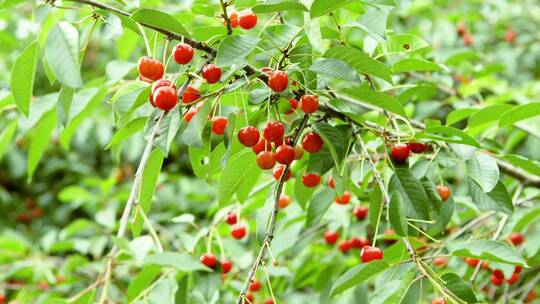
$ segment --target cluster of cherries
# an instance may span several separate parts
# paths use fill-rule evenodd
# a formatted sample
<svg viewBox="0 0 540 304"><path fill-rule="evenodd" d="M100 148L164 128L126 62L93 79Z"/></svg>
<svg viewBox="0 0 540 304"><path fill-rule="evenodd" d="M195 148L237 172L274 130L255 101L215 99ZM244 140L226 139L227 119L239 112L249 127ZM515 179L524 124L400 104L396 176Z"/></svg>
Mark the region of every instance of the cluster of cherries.
<svg viewBox="0 0 540 304"><path fill-rule="evenodd" d="M456 27L456 30L458 34L462 39L463 43L468 46L472 45L474 42L474 38L472 34L464 23L458 23ZM516 32L510 27L508 27L506 31L504 36L504 40L508 43L512 44L515 43L517 36Z"/></svg>
<svg viewBox="0 0 540 304"><path fill-rule="evenodd" d="M228 14L228 16L230 23L231 28L235 28L239 26L244 29L248 30L256 26L258 20L257 15L250 10L251 9L247 9L240 12L233 10ZM226 26L225 19L224 21L224 22Z"/></svg>
<svg viewBox="0 0 540 304"><path fill-rule="evenodd" d="M29 198L27 198L25 204L27 210L24 212L17 214L15 218L17 222L24 223L28 223L35 219L42 217L44 215L44 211L41 207L37 206L33 199Z"/></svg>

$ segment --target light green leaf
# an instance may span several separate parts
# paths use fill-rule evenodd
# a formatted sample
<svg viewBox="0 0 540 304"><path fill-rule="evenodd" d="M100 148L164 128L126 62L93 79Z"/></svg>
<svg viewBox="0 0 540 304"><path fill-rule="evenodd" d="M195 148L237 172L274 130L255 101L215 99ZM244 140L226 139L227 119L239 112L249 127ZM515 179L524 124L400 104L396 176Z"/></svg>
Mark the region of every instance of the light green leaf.
<svg viewBox="0 0 540 304"><path fill-rule="evenodd" d="M360 28L370 35L370 36L379 41L384 41L387 25L387 21L389 14L389 10L385 9L376 8L372 8L367 11L359 18L357 22L351 23L351 26Z"/></svg>
<svg viewBox="0 0 540 304"><path fill-rule="evenodd" d="M473 128L490 122L499 120L502 116L505 113L515 106L504 104L497 104L495 105L491 105L479 110L470 117L468 123L468 128Z"/></svg>
<svg viewBox="0 0 540 304"><path fill-rule="evenodd" d="M478 111L478 109L474 108L462 108L452 111L446 118L446 125L450 126L465 119L466 119Z"/></svg>
<svg viewBox="0 0 540 304"><path fill-rule="evenodd" d="M520 232L521 231L531 224L537 222L540 217L540 207L537 207L531 210L527 210L526 213L521 216L516 222L512 229L512 231Z"/></svg>
<svg viewBox="0 0 540 304"><path fill-rule="evenodd" d="M537 103L532 103L521 105L510 110L503 114L499 121L499 127L506 127L512 125L517 122L523 120L534 117L535 116L540 115L540 102L535 102Z"/></svg>
<svg viewBox="0 0 540 304"><path fill-rule="evenodd" d="M323 15L333 11L346 4L352 1L353 0L314 0L311 6L310 11L310 16L312 19Z"/></svg>
<svg viewBox="0 0 540 304"><path fill-rule="evenodd" d="M362 73L377 77L382 79L389 83L392 83L391 73L387 66L380 62L372 58L360 50L351 47L343 46L337 46L331 48L325 53L324 57L330 58L334 58L339 59L347 63L354 68L360 73Z"/></svg>
<svg viewBox="0 0 540 304"><path fill-rule="evenodd" d="M411 53L422 52L426 51L430 49L430 45L424 40L420 37L410 34L396 34L394 35L390 35L387 37L388 43L388 52L393 53L405 52ZM409 45L407 50L406 45Z"/></svg>
<svg viewBox="0 0 540 304"><path fill-rule="evenodd" d="M334 296L369 279L371 277L387 269L390 266L387 262L380 260L365 264L361 264L354 267L349 270L339 277L334 283L331 290L331 295Z"/></svg>
<svg viewBox="0 0 540 304"><path fill-rule="evenodd" d="M279 12L291 10L309 11L302 3L294 1L288 1L283 1L267 3L260 3L252 7L252 11L255 13L262 13Z"/></svg>
<svg viewBox="0 0 540 304"><path fill-rule="evenodd" d="M122 142L122 141L138 132L139 130L143 129L147 121L148 117L140 117L131 121L117 131L111 139L109 143L106 148L107 149Z"/></svg>
<svg viewBox="0 0 540 304"><path fill-rule="evenodd" d="M129 82L121 86L110 99L109 102L113 104L113 108L115 112L116 121L120 120L125 115L133 111L140 106L149 100L150 88L147 82L137 81L132 81L134 82Z"/></svg>
<svg viewBox="0 0 540 304"><path fill-rule="evenodd" d="M312 227L319 224L326 211L334 201L335 193L333 190L327 188L317 193L310 201L308 208L305 227Z"/></svg>
<svg viewBox="0 0 540 304"><path fill-rule="evenodd" d="M65 85L72 88L77 88L82 86L82 79L80 74L79 53L78 43L79 41L79 35L77 30L70 24L66 22L60 22L54 26L48 34L45 46L45 58L52 71L60 82Z"/></svg>
<svg viewBox="0 0 540 304"><path fill-rule="evenodd" d="M349 137L347 133L348 129L346 130L340 129L327 123L315 123L313 126L316 132L320 135L324 142L328 147L337 168L341 167L342 162L345 157L348 147Z"/></svg>
<svg viewBox="0 0 540 304"><path fill-rule="evenodd" d="M427 60L415 58L405 58L407 59L402 59L394 63L392 67L392 71L394 74L398 73L409 72L418 71L416 72L433 71L442 71L443 69L437 64L433 62Z"/></svg>
<svg viewBox="0 0 540 304"><path fill-rule="evenodd" d="M142 8L137 10L132 14L131 19L142 24L148 25L157 28L162 29L188 37L190 36L188 32L180 22L171 15L165 12L159 10L146 8Z"/></svg>
<svg viewBox="0 0 540 304"><path fill-rule="evenodd" d="M478 301L474 293L469 286L461 277L454 273L448 273L442 275L441 279L446 283L443 285L455 295L467 303L477 303Z"/></svg>
<svg viewBox="0 0 540 304"><path fill-rule="evenodd" d="M0 159L1 161L2 157L7 150L9 146L9 144L11 140L15 134L17 127L18 122L16 121L11 121L0 134Z"/></svg>
<svg viewBox="0 0 540 304"><path fill-rule="evenodd" d="M499 170L497 162L494 158L490 156L485 153L478 153L466 161L469 176L481 187L484 192L488 192L492 191L497 184L499 179Z"/></svg>
<svg viewBox="0 0 540 304"><path fill-rule="evenodd" d="M198 259L191 255L182 253L174 252L165 252L153 255L147 257L144 262L148 265L156 265L166 267L171 267L179 271L184 272L191 272L201 270L205 271L209 271L209 268L200 263Z"/></svg>
<svg viewBox="0 0 540 304"><path fill-rule="evenodd" d="M244 179L251 178L254 172L261 169L257 166L256 160L256 156L251 149L244 149L232 157L228 162L219 179L218 188L218 194L219 204L221 207L226 206Z"/></svg>
<svg viewBox="0 0 540 304"><path fill-rule="evenodd" d="M407 119L407 115L404 109L402 104L398 100L393 97L381 92L367 90L361 89L344 89L343 92L345 94L359 100L358 104L363 105L360 103L366 103L371 106L397 114ZM353 102L358 102L347 98L346 101Z"/></svg>
<svg viewBox="0 0 540 304"><path fill-rule="evenodd" d="M467 134L457 128L441 126L434 126L426 128L423 132L417 133L415 137L419 139L430 139L462 144L477 147L481 147L476 140Z"/></svg>
<svg viewBox="0 0 540 304"><path fill-rule="evenodd" d="M242 63L247 56L255 49L260 40L258 37L250 36L227 36L219 45L217 52L216 59L216 65L221 66L230 66L238 63Z"/></svg>
<svg viewBox="0 0 540 304"><path fill-rule="evenodd" d="M389 189L391 193L399 192L405 206L407 216L418 219L427 219L429 214L429 207L426 194L419 180L415 178L408 168L396 167L394 174L390 180Z"/></svg>
<svg viewBox="0 0 540 304"><path fill-rule="evenodd" d="M44 153L50 138L56 126L57 120L56 110L52 110L43 115L43 116L35 129L35 131L32 135L28 154L27 169L28 179L31 180L33 176L35 170L38 164Z"/></svg>
<svg viewBox="0 0 540 304"><path fill-rule="evenodd" d="M524 157L520 155L512 154L508 154L503 156L503 160L504 159L508 161L514 165L519 167L524 170L537 176L540 176L540 163Z"/></svg>
<svg viewBox="0 0 540 304"><path fill-rule="evenodd" d="M27 46L15 61L12 68L11 77L11 91L16 104L19 109L24 115L28 116L29 112L30 104L33 93L33 89L37 64L38 46L37 41L35 41Z"/></svg>
<svg viewBox="0 0 540 304"><path fill-rule="evenodd" d="M510 264L514 265L527 266L526 262L520 254L515 249L500 241L490 240L475 240L471 241L464 241L448 242L447 247L451 254L455 256L477 258L483 260L494 261L494 262Z"/></svg>
<svg viewBox="0 0 540 304"><path fill-rule="evenodd" d="M485 193L482 189L472 178L468 178L467 182L469 193L472 198L474 203L482 210L494 210L511 214L514 209L512 203L511 198L506 189L503 183L499 181L493 189L492 191Z"/></svg>
<svg viewBox="0 0 540 304"><path fill-rule="evenodd" d="M408 236L408 231L407 216L405 208L401 195L397 192L393 192L390 202L388 211L389 213L389 220L397 235L402 236Z"/></svg>
<svg viewBox="0 0 540 304"><path fill-rule="evenodd" d="M339 59L331 58L321 58L315 62L309 69L317 74L327 77L332 78L336 78L348 81L358 81L359 79L358 74L345 62Z"/></svg>
<svg viewBox="0 0 540 304"><path fill-rule="evenodd" d="M149 300L148 304L175 304L176 294L178 289L178 285L176 279L172 276L168 276L167 278L159 280L155 285L150 292L148 296Z"/></svg>
<svg viewBox="0 0 540 304"><path fill-rule="evenodd" d="M140 293L144 291L159 275L161 271L161 267L153 265L147 265L142 268L140 272L132 278L128 286L127 293L127 299L130 301L137 297Z"/></svg>
<svg viewBox="0 0 540 304"><path fill-rule="evenodd" d="M212 102L206 102L194 116L187 126L182 136L184 142L189 146L194 146L200 148L202 148L204 144L202 136L205 126L208 121L208 117L210 113Z"/></svg>

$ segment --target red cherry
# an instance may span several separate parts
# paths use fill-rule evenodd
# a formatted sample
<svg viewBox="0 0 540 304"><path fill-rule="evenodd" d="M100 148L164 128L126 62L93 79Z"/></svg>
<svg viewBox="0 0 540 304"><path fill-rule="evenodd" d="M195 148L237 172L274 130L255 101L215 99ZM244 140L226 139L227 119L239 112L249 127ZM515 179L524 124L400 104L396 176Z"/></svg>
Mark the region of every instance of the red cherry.
<svg viewBox="0 0 540 304"><path fill-rule="evenodd" d="M347 253L352 247L353 244L352 243L350 240L344 240L346 241L341 241L338 245L339 250L343 253Z"/></svg>
<svg viewBox="0 0 540 304"><path fill-rule="evenodd" d="M486 270L490 269L489 263L487 261L483 261L482 264L482 269Z"/></svg>
<svg viewBox="0 0 540 304"><path fill-rule="evenodd" d="M510 285L512 285L519 280L520 276L520 274L515 272L514 272L511 277L507 280L507 283Z"/></svg>
<svg viewBox="0 0 540 304"><path fill-rule="evenodd" d="M288 100L290 107L290 108L284 113L288 115L294 113L295 110L297 109L299 101L295 98L293 98Z"/></svg>
<svg viewBox="0 0 540 304"><path fill-rule="evenodd" d="M164 74L164 67L162 63L158 60L147 56L144 56L139 59L138 64L138 69L139 75L142 80L150 82L155 81L162 78Z"/></svg>
<svg viewBox="0 0 540 304"><path fill-rule="evenodd" d="M328 186L333 189L335 187L333 177L330 176L328 180Z"/></svg>
<svg viewBox="0 0 540 304"><path fill-rule="evenodd" d="M363 220L367 217L368 213L368 207L361 205L360 206L356 206L353 211L353 212L355 216L358 220Z"/></svg>
<svg viewBox="0 0 540 304"><path fill-rule="evenodd" d="M433 261L434 265L441 267L445 267L448 263L448 260L444 257L436 257Z"/></svg>
<svg viewBox="0 0 540 304"><path fill-rule="evenodd" d="M259 280L254 279L250 284L249 286L249 290L255 292L259 291L261 289L262 285Z"/></svg>
<svg viewBox="0 0 540 304"><path fill-rule="evenodd" d="M362 248L361 253L361 261L364 263L368 263L374 260L379 260L383 258L383 253L381 249L377 247L367 246L366 246Z"/></svg>
<svg viewBox="0 0 540 304"><path fill-rule="evenodd" d="M301 146L297 145L294 147L295 157L294 159L297 160L301 159L304 153L304 149Z"/></svg>
<svg viewBox="0 0 540 304"><path fill-rule="evenodd" d="M309 132L304 135L302 141L302 145L304 149L305 150L310 153L315 153L321 150L323 146L324 143L322 139L318 134L313 132Z"/></svg>
<svg viewBox="0 0 540 304"><path fill-rule="evenodd" d="M395 163L401 164L405 163L410 154L410 150L407 144L399 143L392 147L391 154L392 159L393 159Z"/></svg>
<svg viewBox="0 0 540 304"><path fill-rule="evenodd" d="M196 108L192 108L188 110L184 116L185 121L189 123L195 114L198 113L199 110Z"/></svg>
<svg viewBox="0 0 540 304"><path fill-rule="evenodd" d="M327 244L328 244L332 245L336 243L339 237L339 233L336 231L328 231L324 233L324 238Z"/></svg>
<svg viewBox="0 0 540 304"><path fill-rule="evenodd" d="M335 201L337 204L341 204L344 205L349 203L351 198L351 193L348 191L344 191L344 193L340 196L336 196Z"/></svg>
<svg viewBox="0 0 540 304"><path fill-rule="evenodd" d="M369 240L361 238L355 237L351 239L352 247L357 249L361 249L366 246L368 246L371 244Z"/></svg>
<svg viewBox="0 0 540 304"><path fill-rule="evenodd" d="M239 240L243 238L246 234L247 229L245 224L241 223L237 223L231 226L231 233L232 237Z"/></svg>
<svg viewBox="0 0 540 304"><path fill-rule="evenodd" d="M268 85L273 91L278 92L282 92L286 90L288 86L288 75L286 72L282 71L274 71L269 75L268 80Z"/></svg>
<svg viewBox="0 0 540 304"><path fill-rule="evenodd" d="M427 146L426 144L415 142L412 142L408 143L408 146L411 151L418 154L422 153L426 150Z"/></svg>
<svg viewBox="0 0 540 304"><path fill-rule="evenodd" d="M188 86L185 90L182 96L182 101L184 104L188 104L191 103L200 98L200 92L197 88L190 86Z"/></svg>
<svg viewBox="0 0 540 304"><path fill-rule="evenodd" d="M505 41L509 43L514 43L516 39L516 33L511 29L513 28L508 28L506 32L505 33Z"/></svg>
<svg viewBox="0 0 540 304"><path fill-rule="evenodd" d="M260 72L266 74L266 75L270 75L274 70L272 68L266 67L264 67L260 69Z"/></svg>
<svg viewBox="0 0 540 304"><path fill-rule="evenodd" d="M226 217L226 223L230 225L233 225L237 223L238 221L238 215L235 213L228 213Z"/></svg>
<svg viewBox="0 0 540 304"><path fill-rule="evenodd" d="M508 237L508 239L513 245L517 246L523 243L524 239L522 235L520 233L516 232L512 232Z"/></svg>
<svg viewBox="0 0 540 304"><path fill-rule="evenodd" d="M257 156L257 163L259 167L265 170L270 169L274 167L276 161L275 160L274 153L270 151L262 151L264 152L260 152Z"/></svg>
<svg viewBox="0 0 540 304"><path fill-rule="evenodd" d="M389 237L386 238L382 241L387 244L392 244L396 242L396 239L393 238L396 234L394 230L390 228L389 228L385 230L384 235Z"/></svg>
<svg viewBox="0 0 540 304"><path fill-rule="evenodd" d="M256 145L259 141L260 135L258 129L252 126L248 126L241 128L238 133L238 138L241 144L247 147L252 147Z"/></svg>
<svg viewBox="0 0 540 304"><path fill-rule="evenodd" d="M287 165L291 164L293 162L295 155L294 149L291 146L284 144L282 145L281 145L277 148L274 156L276 161L282 164Z"/></svg>
<svg viewBox="0 0 540 304"><path fill-rule="evenodd" d="M479 263L480 262L479 259L473 258L466 258L465 260L469 266L473 268L477 266Z"/></svg>
<svg viewBox="0 0 540 304"><path fill-rule="evenodd" d="M443 202L444 202L450 197L451 193L451 191L449 187L444 185L438 185L436 188L436 189L440 196Z"/></svg>
<svg viewBox="0 0 540 304"><path fill-rule="evenodd" d="M320 182L320 175L313 173L307 173L302 176L302 181L305 186L309 188L312 188L317 186Z"/></svg>
<svg viewBox="0 0 540 304"><path fill-rule="evenodd" d="M463 36L463 43L467 46L469 46L473 44L474 43L474 39L473 35L469 33L465 33Z"/></svg>
<svg viewBox="0 0 540 304"><path fill-rule="evenodd" d="M152 85L150 94L149 99L152 106L156 107L154 101L154 93L159 87L168 86L172 86L176 91L176 86L169 81L169 80L164 79L160 79L156 81L152 84Z"/></svg>
<svg viewBox="0 0 540 304"><path fill-rule="evenodd" d="M228 119L225 117L219 116L215 116L217 117L212 118L212 132L217 135L223 135L225 131L226 127L228 123Z"/></svg>
<svg viewBox="0 0 540 304"><path fill-rule="evenodd" d="M278 201L278 207L281 209L286 208L291 202L291 197L285 194L281 194Z"/></svg>
<svg viewBox="0 0 540 304"><path fill-rule="evenodd" d="M174 47L173 52L173 56L176 63L181 64L185 64L189 63L192 59L194 55L194 51L192 47L189 45L185 43L179 43Z"/></svg>
<svg viewBox="0 0 540 304"><path fill-rule="evenodd" d="M269 299L265 300L264 304L274 304L274 301L272 299Z"/></svg>
<svg viewBox="0 0 540 304"><path fill-rule="evenodd" d="M238 12L236 10L232 10L229 14L228 17L230 22L231 28L236 28L238 25ZM226 26L225 22L224 23Z"/></svg>
<svg viewBox="0 0 540 304"><path fill-rule="evenodd" d="M214 268L216 264L217 260L215 255L211 253L204 253L200 258L200 262L204 265L210 268Z"/></svg>
<svg viewBox="0 0 540 304"><path fill-rule="evenodd" d="M286 166L282 165L278 165L280 166L276 166L273 170L273 176L276 181L280 181L283 174L284 170ZM288 181L290 178L292 174L290 168L285 175L284 181Z"/></svg>
<svg viewBox="0 0 540 304"><path fill-rule="evenodd" d="M318 97L314 95L305 95L300 98L301 107L302 111L307 114L309 114L313 113L318 110L319 105L318 101Z"/></svg>
<svg viewBox="0 0 540 304"><path fill-rule="evenodd" d="M6 299L6 296L4 294L0 293L0 304L4 304Z"/></svg>
<svg viewBox="0 0 540 304"><path fill-rule="evenodd" d="M514 273L520 273L522 269L522 266L518 266L520 265L516 266L515 267Z"/></svg>
<svg viewBox="0 0 540 304"><path fill-rule="evenodd" d="M284 135L284 127L282 123L278 121L269 121L265 126L263 130L263 132L264 138L271 142L278 142L282 140Z"/></svg>
<svg viewBox="0 0 540 304"><path fill-rule="evenodd" d="M456 28L457 32L459 36L463 36L467 31L466 25L463 23L459 23Z"/></svg>
<svg viewBox="0 0 540 304"><path fill-rule="evenodd" d="M535 290L530 290L532 291L529 291L526 297L525 302L526 303L532 302L535 298L536 298L537 294Z"/></svg>
<svg viewBox="0 0 540 304"><path fill-rule="evenodd" d="M266 140L261 138L257 144L252 147L253 152L257 155L264 151L271 151L272 147L271 143L270 142Z"/></svg>
<svg viewBox="0 0 540 304"><path fill-rule="evenodd" d="M250 10L245 10L240 13L240 14L238 18L238 22L241 28L248 30L256 26L257 22L257 16Z"/></svg>
<svg viewBox="0 0 540 304"><path fill-rule="evenodd" d="M253 294L249 293L246 293L245 298L245 299L250 302L247 303L252 303L254 302L254 298Z"/></svg>
<svg viewBox="0 0 540 304"><path fill-rule="evenodd" d="M221 79L222 73L222 72L221 68L216 66L213 64L207 64L203 69L202 73L203 79L204 77L207 82L207 83L212 84L217 82Z"/></svg>
<svg viewBox="0 0 540 304"><path fill-rule="evenodd" d="M226 259L223 259L220 261L221 265L222 273L227 274L232 269L232 265L233 266L231 261Z"/></svg>
<svg viewBox="0 0 540 304"><path fill-rule="evenodd" d="M493 275L497 277L505 279L504 278L504 272L503 274L502 270L498 269L494 269L492 273L492 275Z"/></svg>
<svg viewBox="0 0 540 304"><path fill-rule="evenodd" d="M447 301L443 298L436 298L432 300L431 303L432 304L447 304Z"/></svg>
<svg viewBox="0 0 540 304"><path fill-rule="evenodd" d="M156 107L165 111L168 111L175 107L178 102L177 94L177 90L173 87L167 86L161 86L153 93L154 101Z"/></svg>
<svg viewBox="0 0 540 304"><path fill-rule="evenodd" d="M503 281L504 281L504 277L500 277L495 275L496 274L492 274L491 278L491 282L495 285L498 286L502 285Z"/></svg>

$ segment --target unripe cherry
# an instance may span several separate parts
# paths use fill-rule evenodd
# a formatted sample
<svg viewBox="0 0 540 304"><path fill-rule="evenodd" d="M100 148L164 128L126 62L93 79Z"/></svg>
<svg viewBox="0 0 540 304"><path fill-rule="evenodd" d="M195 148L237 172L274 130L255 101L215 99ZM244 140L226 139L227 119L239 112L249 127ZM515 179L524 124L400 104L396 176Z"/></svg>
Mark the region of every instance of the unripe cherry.
<svg viewBox="0 0 540 304"><path fill-rule="evenodd" d="M301 146L297 145L294 148L295 155L294 159L297 160L301 159L304 153L304 149Z"/></svg>
<svg viewBox="0 0 540 304"><path fill-rule="evenodd" d="M179 43L174 47L173 52L173 56L176 63L181 64L185 64L189 63L192 59L194 55L194 51L192 47L189 45L185 43Z"/></svg>
<svg viewBox="0 0 540 304"><path fill-rule="evenodd" d="M231 28L236 28L238 25L238 11L234 10L232 10L228 15L228 16L230 23ZM226 26L225 22L224 20L224 23Z"/></svg>
<svg viewBox="0 0 540 304"><path fill-rule="evenodd" d="M444 257L435 257L433 261L434 265L438 266L439 267L444 267L448 264L448 260Z"/></svg>
<svg viewBox="0 0 540 304"><path fill-rule="evenodd" d="M275 154L270 151L262 151L264 152L260 152L257 156L257 163L260 168L264 170L270 169L274 167L276 161L275 160L274 155Z"/></svg>

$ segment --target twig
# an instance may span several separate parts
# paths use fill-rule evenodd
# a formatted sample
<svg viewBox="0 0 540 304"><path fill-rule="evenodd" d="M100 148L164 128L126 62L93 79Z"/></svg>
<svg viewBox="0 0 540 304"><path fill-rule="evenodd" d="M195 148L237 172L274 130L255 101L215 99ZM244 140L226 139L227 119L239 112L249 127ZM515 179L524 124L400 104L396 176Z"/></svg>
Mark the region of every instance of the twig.
<svg viewBox="0 0 540 304"><path fill-rule="evenodd" d="M231 35L232 33L231 20L230 20L227 12L227 8L228 4L224 0L220 0L220 2L222 9L222 16L225 22L227 29L227 35Z"/></svg>
<svg viewBox="0 0 540 304"><path fill-rule="evenodd" d="M136 207L138 212L141 216L149 231L152 237L157 248L158 253L162 253L164 251L163 246L160 241L159 237L156 232L150 220L146 215L144 211L141 207L141 206L137 204Z"/></svg>

